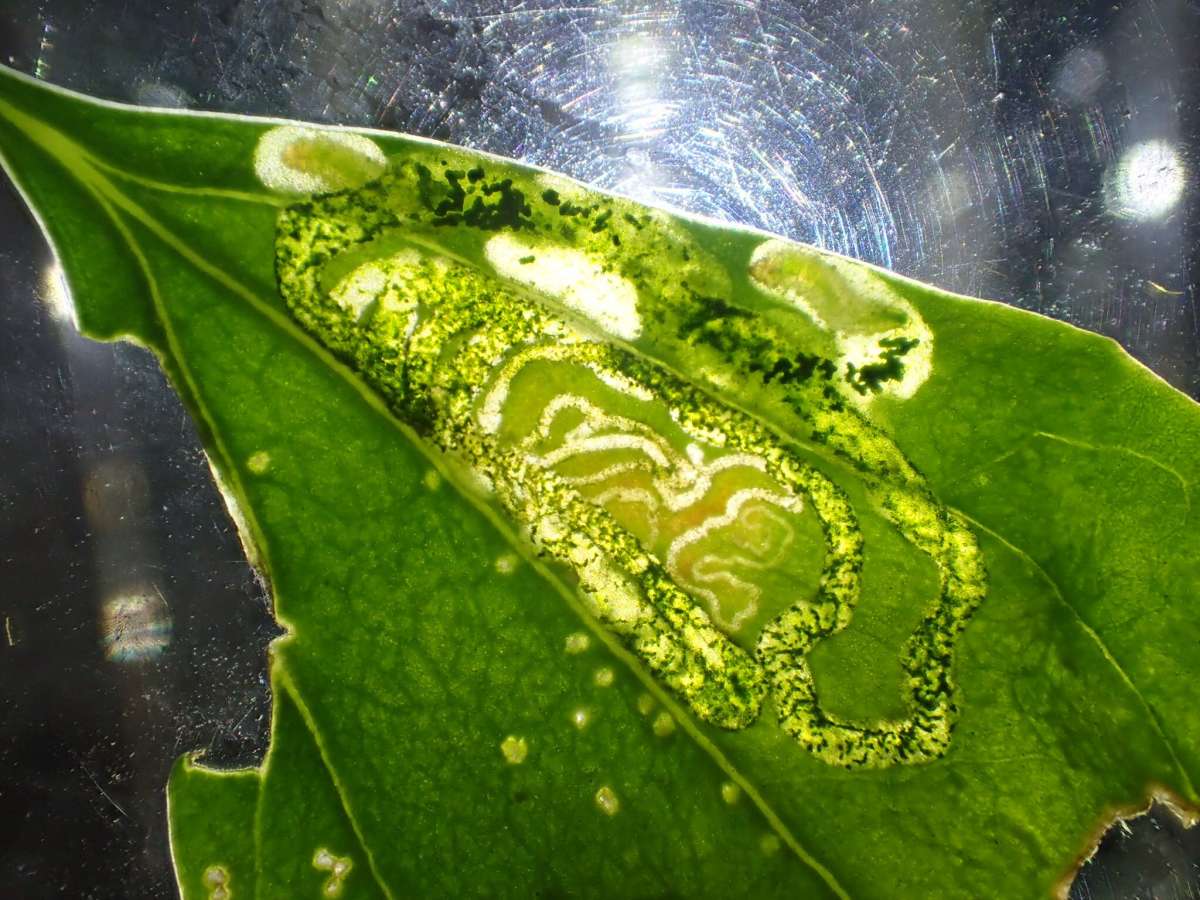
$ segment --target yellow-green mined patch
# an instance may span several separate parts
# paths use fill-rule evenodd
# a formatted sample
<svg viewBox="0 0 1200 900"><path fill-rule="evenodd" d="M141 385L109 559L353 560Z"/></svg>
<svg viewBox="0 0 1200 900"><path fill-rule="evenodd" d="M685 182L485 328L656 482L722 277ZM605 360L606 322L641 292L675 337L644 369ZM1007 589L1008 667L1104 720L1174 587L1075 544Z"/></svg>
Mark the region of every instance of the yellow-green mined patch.
<svg viewBox="0 0 1200 900"><path fill-rule="evenodd" d="M575 655L585 652L590 646L591 640L590 636L584 632L574 632L566 637L564 644L564 648L567 653Z"/></svg>
<svg viewBox="0 0 1200 900"><path fill-rule="evenodd" d="M667 737L674 733L676 726L674 718L665 710L658 713L653 722L652 728L655 735L661 738Z"/></svg>
<svg viewBox="0 0 1200 900"><path fill-rule="evenodd" d="M518 765L524 762L528 755L529 750L526 738L509 735L500 743L500 750L506 762L511 765Z"/></svg>
<svg viewBox="0 0 1200 900"><path fill-rule="evenodd" d="M727 781L722 783L720 790L722 798L727 805L734 805L739 801L742 793L741 789L735 782Z"/></svg>
<svg viewBox="0 0 1200 900"><path fill-rule="evenodd" d="M537 203L510 180L489 181L487 167L465 170L409 160L398 163L363 189L295 204L280 214L275 266L286 307L302 327L341 358L435 449L457 458L540 553L574 570L582 603L699 719L730 731L748 727L772 695L780 727L803 748L831 765L874 768L927 762L946 753L957 714L952 667L955 640L987 593L987 577L971 526L939 504L892 438L861 412L862 400L881 392L910 399L929 376L930 331L910 301L872 281L873 319L857 331L845 323L845 305L805 306L804 291L814 284L858 284L859 270L781 241L761 243L748 264L751 278L807 314L815 327L835 331L811 353L792 347L776 321L735 305L729 278L695 241L667 226L658 232L613 200L585 211L550 188ZM848 627L863 590L864 534L849 494L759 419L711 395L700 372L682 375L612 341L638 341L649 321L670 322L675 337L736 381L777 386L783 401L871 484L870 499L914 550L934 563L942 585L926 618L900 649L904 713L865 722L840 716L822 704L807 659L810 650ZM805 549L796 539L806 510L816 517L825 543L817 596L770 597L772 611L746 645L730 638L761 614L766 588L787 590L787 564ZM482 265L432 247L420 228L478 227ZM629 265L651 247L662 247L683 263L679 270ZM563 221L579 216L593 223L585 233Z"/></svg>
<svg viewBox="0 0 1200 900"><path fill-rule="evenodd" d="M268 470L271 464L271 459L270 455L267 451L261 450L254 453L247 459L246 464L247 468L252 474L259 475L265 474Z"/></svg>
<svg viewBox="0 0 1200 900"><path fill-rule="evenodd" d="M618 797L611 787L607 786L603 786L597 790L594 798L596 805L601 812L608 816L614 816L620 811L620 802Z"/></svg>

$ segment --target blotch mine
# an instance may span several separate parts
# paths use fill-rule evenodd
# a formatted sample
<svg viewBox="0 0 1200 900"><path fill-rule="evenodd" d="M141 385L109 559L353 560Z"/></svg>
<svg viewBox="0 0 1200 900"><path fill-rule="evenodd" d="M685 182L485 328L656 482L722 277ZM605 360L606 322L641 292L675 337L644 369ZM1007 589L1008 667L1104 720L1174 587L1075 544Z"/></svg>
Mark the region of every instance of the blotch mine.
<svg viewBox="0 0 1200 900"><path fill-rule="evenodd" d="M254 154L254 172L265 187L280 193L302 195L357 187L380 175L388 163L381 149L371 140L361 135L342 130L286 125L270 129L261 136Z"/></svg>
<svg viewBox="0 0 1200 900"><path fill-rule="evenodd" d="M764 295L751 302L734 291L732 275L667 215L566 182L414 152L362 187L301 201L280 212L275 265L284 302L296 321L355 371L424 442L453 458L459 472L516 524L533 553L573 573L582 606L700 721L733 731L753 724L771 696L780 727L807 751L830 765L864 769L929 762L946 753L958 712L953 669L956 640L987 593L987 575L976 538L963 517L944 507L890 436L868 415L874 397L904 400L931 374L932 334L885 275L785 241L764 241L749 262L749 278ZM806 658L815 645L848 627L861 594L865 538L849 495L827 471L738 405L721 401L713 391L760 391L822 455L838 458L902 539L936 566L939 586L901 652L903 716L872 722L842 720L823 706ZM813 550L820 577L813 594L771 598L772 615L755 636L740 634L762 609L758 572L773 577L790 553L799 511L816 518L824 546ZM591 640L582 632L566 638L567 653L584 652ZM674 361L671 369L649 358L659 341ZM771 590L788 590L785 572ZM639 353L618 343L639 340Z"/></svg>

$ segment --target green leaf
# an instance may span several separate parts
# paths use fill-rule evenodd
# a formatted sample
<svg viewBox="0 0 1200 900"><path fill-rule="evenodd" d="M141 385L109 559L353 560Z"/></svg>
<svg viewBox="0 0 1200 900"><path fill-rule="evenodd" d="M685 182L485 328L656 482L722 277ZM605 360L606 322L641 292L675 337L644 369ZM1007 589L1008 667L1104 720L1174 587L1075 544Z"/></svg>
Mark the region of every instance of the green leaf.
<svg viewBox="0 0 1200 900"><path fill-rule="evenodd" d="M261 896L1043 896L1059 888L1110 817L1159 794L1192 809L1200 765L1195 560L1186 540L1200 450L1198 409L1106 340L1028 313L939 291L849 260L753 232L650 209L511 162L404 136L103 104L0 69L0 152L60 257L84 333L150 345L193 414L253 560L268 578L285 636L273 647L274 720L271 747L260 775L212 774L181 760L169 786L173 850L184 896ZM231 880L202 882L212 865Z"/></svg>
<svg viewBox="0 0 1200 900"><path fill-rule="evenodd" d="M376 900L385 896L343 807L341 797L308 726L286 686L276 683L273 687L276 700L269 755L266 759L258 801L255 833L258 887L258 896L336 895L349 900ZM290 823L288 828L272 828L272 823Z"/></svg>
<svg viewBox="0 0 1200 900"><path fill-rule="evenodd" d="M197 766L189 756L183 756L173 766L168 785L170 839L178 886L183 900L228 900L233 897L247 896L252 891L256 876L256 860L253 836L256 803L259 793L260 777L256 770L214 771Z"/></svg>

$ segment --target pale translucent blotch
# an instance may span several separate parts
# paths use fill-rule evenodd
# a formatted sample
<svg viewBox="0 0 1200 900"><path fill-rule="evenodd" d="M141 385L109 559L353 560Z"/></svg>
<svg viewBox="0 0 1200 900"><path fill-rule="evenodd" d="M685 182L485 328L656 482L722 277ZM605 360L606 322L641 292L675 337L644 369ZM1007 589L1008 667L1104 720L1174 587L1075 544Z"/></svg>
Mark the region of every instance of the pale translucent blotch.
<svg viewBox="0 0 1200 900"><path fill-rule="evenodd" d="M524 762L528 754L528 744L525 738L509 735L500 743L500 750L506 762L511 765L518 765Z"/></svg>
<svg viewBox="0 0 1200 900"><path fill-rule="evenodd" d="M667 711L661 711L655 718L652 725L652 729L655 735L661 738L669 737L674 731L676 727L674 718Z"/></svg>
<svg viewBox="0 0 1200 900"><path fill-rule="evenodd" d="M247 468L252 474L259 475L265 474L269 469L271 462L271 458L268 452L260 450L254 453L247 459L246 464Z"/></svg>
<svg viewBox="0 0 1200 900"><path fill-rule="evenodd" d="M761 838L760 843L760 848L765 856L772 856L779 852L781 848L781 840L776 834L768 833Z"/></svg>
<svg viewBox="0 0 1200 900"><path fill-rule="evenodd" d="M721 785L721 796L725 803L729 805L734 805L739 801L741 794L741 789L735 782L727 781Z"/></svg>
<svg viewBox="0 0 1200 900"><path fill-rule="evenodd" d="M611 816L615 816L620 808L620 801L613 789L606 785L598 789L594 797L596 805L605 815Z"/></svg>
<svg viewBox="0 0 1200 900"><path fill-rule="evenodd" d="M584 632L574 632L567 636L564 643L564 648L566 653L574 655L580 654L584 652L589 648L591 641L590 636Z"/></svg>
<svg viewBox="0 0 1200 900"><path fill-rule="evenodd" d="M321 896L335 898L340 896L343 890L345 880L354 865L349 857L339 857L326 848L322 847L315 851L312 860L313 867L319 871L328 872L329 876L322 885Z"/></svg>
<svg viewBox="0 0 1200 900"><path fill-rule="evenodd" d="M254 172L266 188L283 193L300 195L327 192L357 187L381 175L387 164L386 157L378 145L364 136L341 130L285 125L270 129L261 136L254 154Z"/></svg>
<svg viewBox="0 0 1200 900"><path fill-rule="evenodd" d="M516 571L519 564L519 557L515 554L510 553L502 555L495 560L494 567L497 573L504 575L509 575Z"/></svg>
<svg viewBox="0 0 1200 900"><path fill-rule="evenodd" d="M636 288L628 280L612 272L605 271L602 264L584 252L571 247L531 242L514 235L503 233L489 239L485 247L487 259L500 275L545 294L586 319L608 334L626 340L637 339L642 329Z"/></svg>
<svg viewBox="0 0 1200 900"><path fill-rule="evenodd" d="M589 711L583 708L578 708L572 712L571 717L572 724L579 730L585 729L590 722L591 718Z"/></svg>
<svg viewBox="0 0 1200 900"><path fill-rule="evenodd" d="M593 679L594 684L598 687L608 687L613 684L615 676L613 670L609 667L603 667L598 669L594 672Z"/></svg>
<svg viewBox="0 0 1200 900"><path fill-rule="evenodd" d="M208 889L208 900L231 900L232 896L230 885L231 879L227 870L222 865L213 865L206 868L202 876L203 885Z"/></svg>

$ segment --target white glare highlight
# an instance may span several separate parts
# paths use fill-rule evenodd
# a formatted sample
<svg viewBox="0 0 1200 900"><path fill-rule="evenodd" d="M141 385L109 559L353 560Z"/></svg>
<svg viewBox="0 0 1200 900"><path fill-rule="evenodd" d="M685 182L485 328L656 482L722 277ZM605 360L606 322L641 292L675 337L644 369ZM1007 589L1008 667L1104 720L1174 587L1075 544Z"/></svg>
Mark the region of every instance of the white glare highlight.
<svg viewBox="0 0 1200 900"><path fill-rule="evenodd" d="M1176 149L1167 141L1152 139L1129 148L1118 162L1107 200L1110 211L1119 216L1140 220L1149 220L1164 217L1177 205L1183 195L1186 179L1183 163Z"/></svg>
<svg viewBox="0 0 1200 900"><path fill-rule="evenodd" d="M43 270L39 290L39 296L51 318L57 323L68 324L75 324L75 310L61 265L56 261L51 263Z"/></svg>

